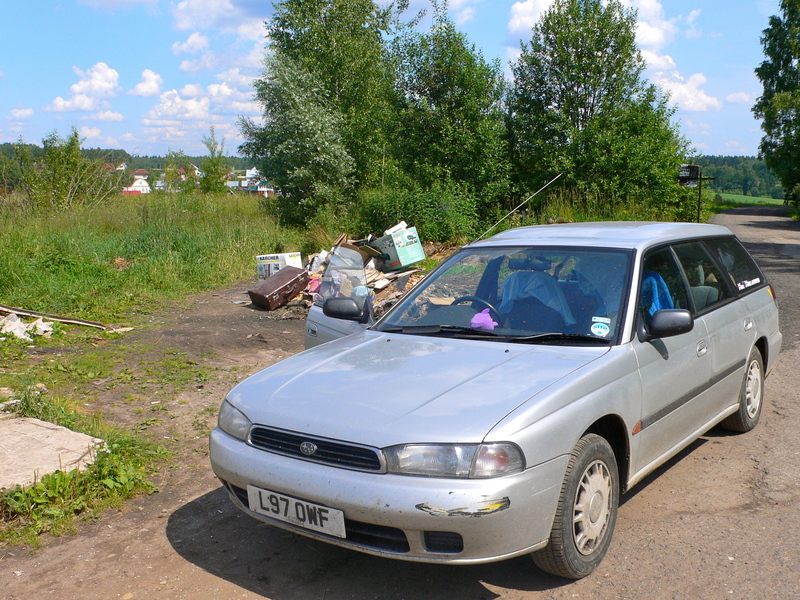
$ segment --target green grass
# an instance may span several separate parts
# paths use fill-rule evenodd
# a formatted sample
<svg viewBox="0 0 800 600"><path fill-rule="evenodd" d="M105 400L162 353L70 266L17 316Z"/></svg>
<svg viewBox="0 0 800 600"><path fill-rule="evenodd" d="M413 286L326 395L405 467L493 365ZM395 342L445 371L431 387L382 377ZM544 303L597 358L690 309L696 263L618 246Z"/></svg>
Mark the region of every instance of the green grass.
<svg viewBox="0 0 800 600"><path fill-rule="evenodd" d="M0 303L43 312L104 322L130 321L132 315L150 312L188 294L221 287L255 275L255 255L267 252L299 250L307 252L302 234L279 226L261 207L256 199L250 196L183 194L154 194L140 197L120 197L102 206L65 211L37 213L9 205L0 214Z"/></svg>
<svg viewBox="0 0 800 600"><path fill-rule="evenodd" d="M723 202L718 204L726 206L783 206L784 202L783 199L777 199L766 197L758 197L735 194L723 193L718 193L717 195L722 198Z"/></svg>
<svg viewBox="0 0 800 600"><path fill-rule="evenodd" d="M311 249L304 233L280 227L254 197L225 194L155 194L147 196L119 197L101 206L37 212L14 203L0 203L0 304L106 323L126 322L137 327L149 326L146 315L193 294L256 277L255 255L267 253ZM156 491L149 479L168 451L144 439L169 416L166 405L152 404L147 411L135 409L142 416L127 430L104 423L100 416L89 412L97 385L126 385L132 388L121 401L132 402L139 395L161 393L170 398L193 383L200 385L216 375L215 370L193 360L187 353L172 349L106 344L116 334L57 324L52 340L37 337L30 343L9 337L0 343L0 385L16 390L19 412L106 440L107 445L88 470L48 474L27 489L18 488L0 494L0 542L38 545L40 533L60 534L74 531L77 519L90 518L134 495ZM195 418L195 428L204 432L210 427L211 409ZM130 353L138 358L138 364L121 364Z"/></svg>
<svg viewBox="0 0 800 600"><path fill-rule="evenodd" d="M158 490L149 480L155 466L169 455L163 448L105 423L97 414L86 414L78 410L68 398L50 397L34 386L29 386L22 392L20 404L15 408L20 415L38 418L105 440L107 445L97 451L94 462L85 470L59 471L45 475L28 488L18 487L0 494L0 541L11 544L25 543L34 546L40 545L40 535L46 532L56 535L74 532L77 518L92 519L111 506L119 506L123 500L142 494L152 493Z"/></svg>

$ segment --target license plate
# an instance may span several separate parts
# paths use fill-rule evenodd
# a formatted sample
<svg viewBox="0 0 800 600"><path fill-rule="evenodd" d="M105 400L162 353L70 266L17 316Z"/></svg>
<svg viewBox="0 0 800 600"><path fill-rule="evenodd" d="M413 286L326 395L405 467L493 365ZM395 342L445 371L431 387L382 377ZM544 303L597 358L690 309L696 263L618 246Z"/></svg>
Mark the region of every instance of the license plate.
<svg viewBox="0 0 800 600"><path fill-rule="evenodd" d="M267 490L248 485L247 490L250 510L263 515L308 529L342 538L346 537L344 518L344 513L341 511Z"/></svg>

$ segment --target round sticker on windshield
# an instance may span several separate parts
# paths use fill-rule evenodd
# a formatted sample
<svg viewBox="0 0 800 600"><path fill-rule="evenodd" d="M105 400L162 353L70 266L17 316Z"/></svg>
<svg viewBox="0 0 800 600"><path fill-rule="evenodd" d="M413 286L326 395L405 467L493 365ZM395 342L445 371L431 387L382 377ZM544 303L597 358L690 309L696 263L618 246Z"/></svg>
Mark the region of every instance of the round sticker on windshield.
<svg viewBox="0 0 800 600"><path fill-rule="evenodd" d="M591 332L595 335L599 337L605 337L609 335L610 329L608 325L604 323L594 323L591 327Z"/></svg>

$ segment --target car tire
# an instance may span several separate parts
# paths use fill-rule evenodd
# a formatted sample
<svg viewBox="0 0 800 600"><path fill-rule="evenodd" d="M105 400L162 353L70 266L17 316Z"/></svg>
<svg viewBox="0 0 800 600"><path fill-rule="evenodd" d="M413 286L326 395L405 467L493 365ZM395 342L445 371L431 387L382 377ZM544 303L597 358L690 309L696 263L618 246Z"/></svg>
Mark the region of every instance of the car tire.
<svg viewBox="0 0 800 600"><path fill-rule="evenodd" d="M720 426L730 431L742 433L750 431L755 428L759 421L762 410L764 394L764 383L765 375L762 355L758 348L754 347L751 351L747 361L744 378L739 396L739 406L737 411L722 421Z"/></svg>
<svg viewBox="0 0 800 600"><path fill-rule="evenodd" d="M616 458L612 449L605 439L595 434L589 434L580 439L571 454L561 492L548 544L545 548L531 555L535 564L544 571L566 578L579 579L590 574L602 561L610 545L616 521L619 501L619 478Z"/></svg>

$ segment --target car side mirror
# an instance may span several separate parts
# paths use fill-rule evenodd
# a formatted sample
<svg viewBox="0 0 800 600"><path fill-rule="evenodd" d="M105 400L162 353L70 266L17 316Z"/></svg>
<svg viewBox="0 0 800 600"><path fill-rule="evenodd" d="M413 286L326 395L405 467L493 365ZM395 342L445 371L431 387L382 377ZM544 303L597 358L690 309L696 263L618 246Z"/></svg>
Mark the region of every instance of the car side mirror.
<svg viewBox="0 0 800 600"><path fill-rule="evenodd" d="M322 309L325 316L338 319L354 321L364 324L368 323L372 317L371 310L369 310L369 299L366 300L363 308L360 308L355 300L350 297L343 297L339 298L329 298L324 301Z"/></svg>
<svg viewBox="0 0 800 600"><path fill-rule="evenodd" d="M639 337L642 342L646 342L654 339L670 337L680 335L692 331L694 326L694 321L690 311L683 309L663 309L655 312L652 317L648 326L645 326L642 320L640 320Z"/></svg>

